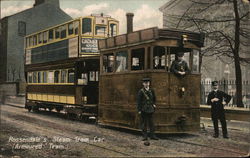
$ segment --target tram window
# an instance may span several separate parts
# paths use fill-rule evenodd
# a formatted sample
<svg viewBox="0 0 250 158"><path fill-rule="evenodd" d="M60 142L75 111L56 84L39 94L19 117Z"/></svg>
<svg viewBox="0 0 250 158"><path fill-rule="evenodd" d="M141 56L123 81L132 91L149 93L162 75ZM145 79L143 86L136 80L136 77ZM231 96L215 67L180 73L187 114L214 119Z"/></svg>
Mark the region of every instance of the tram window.
<svg viewBox="0 0 250 158"><path fill-rule="evenodd" d="M52 41L54 37L54 30L52 29L50 30L49 31L49 41Z"/></svg>
<svg viewBox="0 0 250 158"><path fill-rule="evenodd" d="M144 68L144 55L145 49L143 48L139 48L141 49L135 49L131 51L131 57L132 61L131 59L132 63L131 70L143 70Z"/></svg>
<svg viewBox="0 0 250 158"><path fill-rule="evenodd" d="M28 72L28 83L32 83L32 72Z"/></svg>
<svg viewBox="0 0 250 158"><path fill-rule="evenodd" d="M41 72L37 72L37 79L38 83L42 83L42 73Z"/></svg>
<svg viewBox="0 0 250 158"><path fill-rule="evenodd" d="M68 24L68 35L72 35L73 33L73 23L74 22Z"/></svg>
<svg viewBox="0 0 250 158"><path fill-rule="evenodd" d="M89 74L89 81L95 81L95 71L90 71Z"/></svg>
<svg viewBox="0 0 250 158"><path fill-rule="evenodd" d="M82 34L87 35L91 35L92 31L91 27L92 29L92 19L90 18L85 18L83 19L82 20Z"/></svg>
<svg viewBox="0 0 250 158"><path fill-rule="evenodd" d="M48 83L54 83L54 72L53 71L49 71L48 74L47 80L48 78Z"/></svg>
<svg viewBox="0 0 250 158"><path fill-rule="evenodd" d="M59 79L60 71L58 70L57 69L54 73L54 83L59 83Z"/></svg>
<svg viewBox="0 0 250 158"><path fill-rule="evenodd" d="M38 44L41 44L43 40L43 34L41 33L39 33L38 38Z"/></svg>
<svg viewBox="0 0 250 158"><path fill-rule="evenodd" d="M37 72L33 72L33 83L37 83Z"/></svg>
<svg viewBox="0 0 250 158"><path fill-rule="evenodd" d="M109 33L110 37L116 36L117 34L117 25L115 24L110 24L110 26Z"/></svg>
<svg viewBox="0 0 250 158"><path fill-rule="evenodd" d="M162 47L156 46L155 48L154 46L153 59L153 68L156 69L164 69L165 67L166 60L164 59L166 59L165 56L165 51L164 47Z"/></svg>
<svg viewBox="0 0 250 158"><path fill-rule="evenodd" d="M184 55L184 59L187 63L189 67L190 52L185 52Z"/></svg>
<svg viewBox="0 0 250 158"><path fill-rule="evenodd" d="M67 71L65 70L61 70L61 78L60 83L66 83L67 73Z"/></svg>
<svg viewBox="0 0 250 158"><path fill-rule="evenodd" d="M44 71L43 74L43 83L47 83L47 71Z"/></svg>
<svg viewBox="0 0 250 158"><path fill-rule="evenodd" d="M60 38L60 28L59 27L55 29L55 37L56 39Z"/></svg>
<svg viewBox="0 0 250 158"><path fill-rule="evenodd" d="M127 51L121 51L117 53L116 56L116 72L126 71L128 68L128 55Z"/></svg>
<svg viewBox="0 0 250 158"><path fill-rule="evenodd" d="M47 33L49 32L45 31L47 32L43 32L43 43L47 43Z"/></svg>
<svg viewBox="0 0 250 158"><path fill-rule="evenodd" d="M195 73L199 73L199 51L197 50L193 50L193 61L192 72Z"/></svg>
<svg viewBox="0 0 250 158"><path fill-rule="evenodd" d="M74 27L75 35L77 35L79 30L79 21L76 21L73 23Z"/></svg>
<svg viewBox="0 0 250 158"><path fill-rule="evenodd" d="M61 26L61 30L60 28L61 32L61 39L64 38L66 38L66 25Z"/></svg>
<svg viewBox="0 0 250 158"><path fill-rule="evenodd" d="M113 72L114 68L114 57L113 52L112 54L108 54L103 56L103 71L106 72Z"/></svg>
<svg viewBox="0 0 250 158"><path fill-rule="evenodd" d="M30 37L29 38L29 45L32 46L33 46L33 40L32 36Z"/></svg>
<svg viewBox="0 0 250 158"><path fill-rule="evenodd" d="M106 32L104 31L106 31L106 27L104 26L96 26L95 29L95 35L101 36L105 36Z"/></svg>
<svg viewBox="0 0 250 158"><path fill-rule="evenodd" d="M33 44L34 46L37 45L37 36L35 34L33 37Z"/></svg>
<svg viewBox="0 0 250 158"><path fill-rule="evenodd" d="M68 83L74 83L74 80L75 76L74 78L75 74L73 69L69 69L68 72Z"/></svg>

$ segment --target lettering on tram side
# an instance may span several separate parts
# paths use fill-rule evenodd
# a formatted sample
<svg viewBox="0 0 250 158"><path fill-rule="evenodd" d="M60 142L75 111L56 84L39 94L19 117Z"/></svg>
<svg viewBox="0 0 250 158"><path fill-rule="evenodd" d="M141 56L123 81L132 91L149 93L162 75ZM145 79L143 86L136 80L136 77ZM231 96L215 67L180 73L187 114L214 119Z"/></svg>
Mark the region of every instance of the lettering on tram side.
<svg viewBox="0 0 250 158"><path fill-rule="evenodd" d="M40 150L44 148L47 149L60 150L69 149L72 142L73 143L100 143L105 141L105 138L97 136L93 136L92 138L86 137L81 137L75 136L77 137L72 138L57 136L53 136L52 138L40 137L16 137L10 136L8 140L8 142L12 147L13 150Z"/></svg>
<svg viewBox="0 0 250 158"><path fill-rule="evenodd" d="M98 42L97 44L98 40L96 39L86 38L82 38L81 41L81 52L84 53L97 53L98 51Z"/></svg>

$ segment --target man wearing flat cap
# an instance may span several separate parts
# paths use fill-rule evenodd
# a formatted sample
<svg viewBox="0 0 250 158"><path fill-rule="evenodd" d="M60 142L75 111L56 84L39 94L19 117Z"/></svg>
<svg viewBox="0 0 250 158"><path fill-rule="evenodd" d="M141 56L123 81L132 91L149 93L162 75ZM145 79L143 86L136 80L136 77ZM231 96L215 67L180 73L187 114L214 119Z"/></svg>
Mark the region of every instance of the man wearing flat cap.
<svg viewBox="0 0 250 158"><path fill-rule="evenodd" d="M213 90L209 93L207 100L207 104L210 105L211 105L211 116L213 123L214 129L214 133L213 137L217 138L219 136L218 121L219 120L220 120L222 128L223 138L228 138L227 127L225 116L224 105L228 104L230 102L231 98L231 96L222 91L218 90L218 81L214 81L212 82L212 86Z"/></svg>
<svg viewBox="0 0 250 158"><path fill-rule="evenodd" d="M187 62L183 59L184 55L184 53L182 52L178 52L176 55L176 60L173 61L171 66L170 68L170 72L171 72L178 76L183 76L189 73L189 70Z"/></svg>
<svg viewBox="0 0 250 158"><path fill-rule="evenodd" d="M158 140L159 139L155 136L154 131L153 114L155 111L156 106L155 105L156 99L154 91L150 87L150 78L143 78L142 82L143 86L143 88L139 90L137 97L137 107L138 113L141 117L141 125L143 137L143 141L146 141L148 138L147 128L149 127L150 133L150 138L156 140Z"/></svg>

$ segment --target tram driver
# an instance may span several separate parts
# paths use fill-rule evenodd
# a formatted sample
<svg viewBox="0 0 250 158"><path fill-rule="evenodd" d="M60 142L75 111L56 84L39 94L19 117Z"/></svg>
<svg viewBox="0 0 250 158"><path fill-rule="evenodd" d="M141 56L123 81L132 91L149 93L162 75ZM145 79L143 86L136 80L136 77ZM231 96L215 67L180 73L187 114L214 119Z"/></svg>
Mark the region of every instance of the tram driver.
<svg viewBox="0 0 250 158"><path fill-rule="evenodd" d="M170 72L174 73L175 75L181 77L179 76L184 76L190 72L187 62L184 59L184 54L183 52L179 52L175 55L177 56L176 60L173 61L170 69Z"/></svg>

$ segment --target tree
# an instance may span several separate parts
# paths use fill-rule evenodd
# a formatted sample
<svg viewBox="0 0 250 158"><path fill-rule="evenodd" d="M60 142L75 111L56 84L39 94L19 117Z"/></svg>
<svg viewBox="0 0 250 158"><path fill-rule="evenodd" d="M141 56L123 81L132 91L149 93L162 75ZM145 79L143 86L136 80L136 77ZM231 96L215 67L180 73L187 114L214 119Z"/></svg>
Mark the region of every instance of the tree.
<svg viewBox="0 0 250 158"><path fill-rule="evenodd" d="M206 56L216 56L224 62L230 62L229 60L225 60L225 57L229 59L234 62L236 82L236 103L238 107L243 107L242 98L242 79L241 64L250 64L249 60L248 60L243 57L244 53L247 53L247 47L249 47L250 32L249 25L249 3L244 2L241 0L189 0L189 5L185 10L182 15L178 15L174 18L178 20L176 24L176 28L180 28L194 31L205 32L206 34L206 40L207 46L202 50L201 57Z"/></svg>

